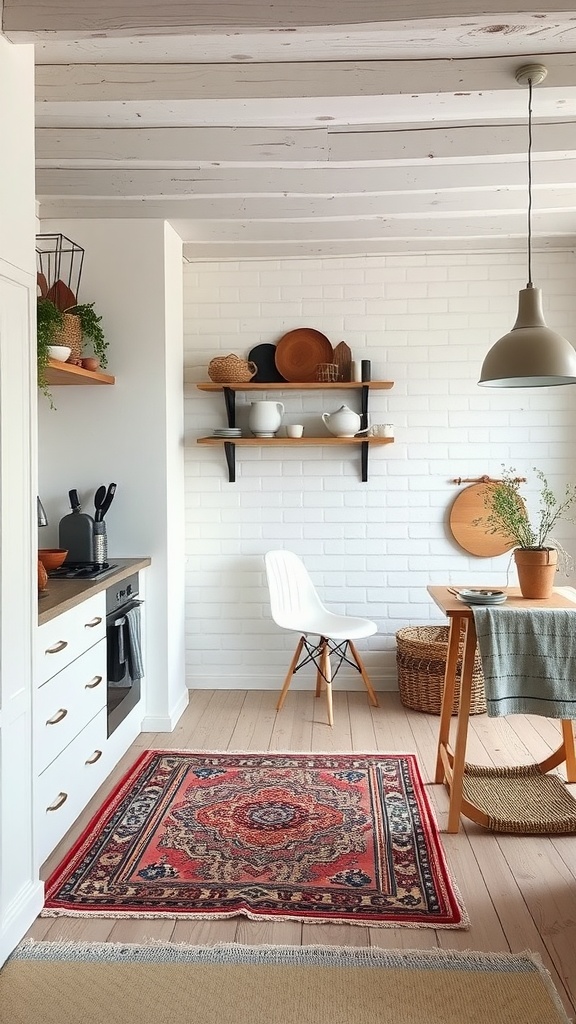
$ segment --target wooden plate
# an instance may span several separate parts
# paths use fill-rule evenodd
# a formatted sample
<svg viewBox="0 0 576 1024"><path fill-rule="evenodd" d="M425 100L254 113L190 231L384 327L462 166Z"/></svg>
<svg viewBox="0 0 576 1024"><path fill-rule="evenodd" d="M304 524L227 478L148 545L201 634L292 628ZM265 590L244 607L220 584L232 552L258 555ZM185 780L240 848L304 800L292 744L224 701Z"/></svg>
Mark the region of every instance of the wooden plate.
<svg viewBox="0 0 576 1024"><path fill-rule="evenodd" d="M278 370L286 381L299 383L315 381L317 364L333 362L333 348L327 337L317 330L309 328L300 328L289 332L281 338L276 347L275 363Z"/></svg>
<svg viewBox="0 0 576 1024"><path fill-rule="evenodd" d="M466 487L457 495L451 507L449 520L451 533L458 544L466 551L474 555L485 557L497 556L511 550L514 545L514 541L508 541L500 535L488 533L486 519L489 514L485 501L491 487L491 483L481 483Z"/></svg>

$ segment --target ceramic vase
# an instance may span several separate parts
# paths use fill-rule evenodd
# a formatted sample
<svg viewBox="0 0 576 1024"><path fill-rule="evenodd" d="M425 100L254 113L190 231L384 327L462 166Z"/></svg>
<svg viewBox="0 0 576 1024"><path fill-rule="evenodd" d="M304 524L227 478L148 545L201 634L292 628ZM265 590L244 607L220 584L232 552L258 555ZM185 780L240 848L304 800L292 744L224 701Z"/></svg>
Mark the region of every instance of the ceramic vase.
<svg viewBox="0 0 576 1024"><path fill-rule="evenodd" d="M519 548L514 551L520 589L524 598L536 600L549 598L553 590L558 560L558 552L555 548L529 549Z"/></svg>

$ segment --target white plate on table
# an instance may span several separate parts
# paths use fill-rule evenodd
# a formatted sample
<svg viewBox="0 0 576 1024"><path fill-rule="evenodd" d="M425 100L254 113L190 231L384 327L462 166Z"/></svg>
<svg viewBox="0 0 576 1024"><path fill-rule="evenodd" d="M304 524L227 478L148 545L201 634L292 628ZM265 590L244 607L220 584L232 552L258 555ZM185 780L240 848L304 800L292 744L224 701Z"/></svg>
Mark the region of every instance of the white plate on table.
<svg viewBox="0 0 576 1024"><path fill-rule="evenodd" d="M459 590L457 597L463 602L468 604L489 605L495 605L503 603L507 600L507 594L503 591L485 588L487 589L467 590Z"/></svg>

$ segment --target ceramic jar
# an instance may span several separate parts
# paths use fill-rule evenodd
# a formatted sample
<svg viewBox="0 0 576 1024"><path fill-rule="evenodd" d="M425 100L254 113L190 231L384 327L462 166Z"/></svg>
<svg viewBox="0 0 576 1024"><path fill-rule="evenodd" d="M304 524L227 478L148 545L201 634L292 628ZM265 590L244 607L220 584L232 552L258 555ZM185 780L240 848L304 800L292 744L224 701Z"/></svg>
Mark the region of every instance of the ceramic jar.
<svg viewBox="0 0 576 1024"><path fill-rule="evenodd" d="M284 411L284 406L282 402L266 401L257 401L251 403L248 419L248 426L252 433L257 437L271 437L275 435L281 424Z"/></svg>

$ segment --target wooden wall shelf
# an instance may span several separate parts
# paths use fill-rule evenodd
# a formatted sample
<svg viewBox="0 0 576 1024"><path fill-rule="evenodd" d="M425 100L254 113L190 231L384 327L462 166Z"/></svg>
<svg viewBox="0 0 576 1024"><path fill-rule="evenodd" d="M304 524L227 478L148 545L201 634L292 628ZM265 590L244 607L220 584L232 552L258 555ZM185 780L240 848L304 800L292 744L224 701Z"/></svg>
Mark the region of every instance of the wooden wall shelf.
<svg viewBox="0 0 576 1024"><path fill-rule="evenodd" d="M373 437L365 436L343 437L327 436L319 437L305 436L301 438L275 437L267 438L243 437L217 437L211 436L197 438L197 444L223 447L228 468L228 476L230 483L236 480L235 448L242 447L351 446L360 447L361 459L361 478L363 483L368 480L368 448L393 443L395 438ZM228 427L236 426L236 392L273 391L313 391L355 390L360 391L360 413L361 429L368 427L368 395L370 390L390 390L394 385L393 381L347 382L342 381L333 383L313 382L278 382L229 384L210 382L202 382L195 384L199 390L209 392L222 392L224 396Z"/></svg>
<svg viewBox="0 0 576 1024"><path fill-rule="evenodd" d="M115 377L99 371L89 371L79 366L49 358L46 370L46 378L48 386L77 385L115 385Z"/></svg>
<svg viewBox="0 0 576 1024"><path fill-rule="evenodd" d="M394 381L346 382L342 381L333 383L310 382L300 383L285 382L226 384L222 383L206 382L197 383L196 386L199 390L213 392L221 392L227 389L235 392L242 391L269 391L340 390L359 389L366 388L370 390L386 390L393 389Z"/></svg>
<svg viewBox="0 0 576 1024"><path fill-rule="evenodd" d="M274 447L279 446L309 446L356 445L367 444L371 446L388 444L393 443L394 438L357 436L351 437L339 437L331 436L292 438L284 437L260 438L253 437L249 438L245 437L224 438L209 436L197 438L197 444L208 445L222 445L226 443L242 446Z"/></svg>

